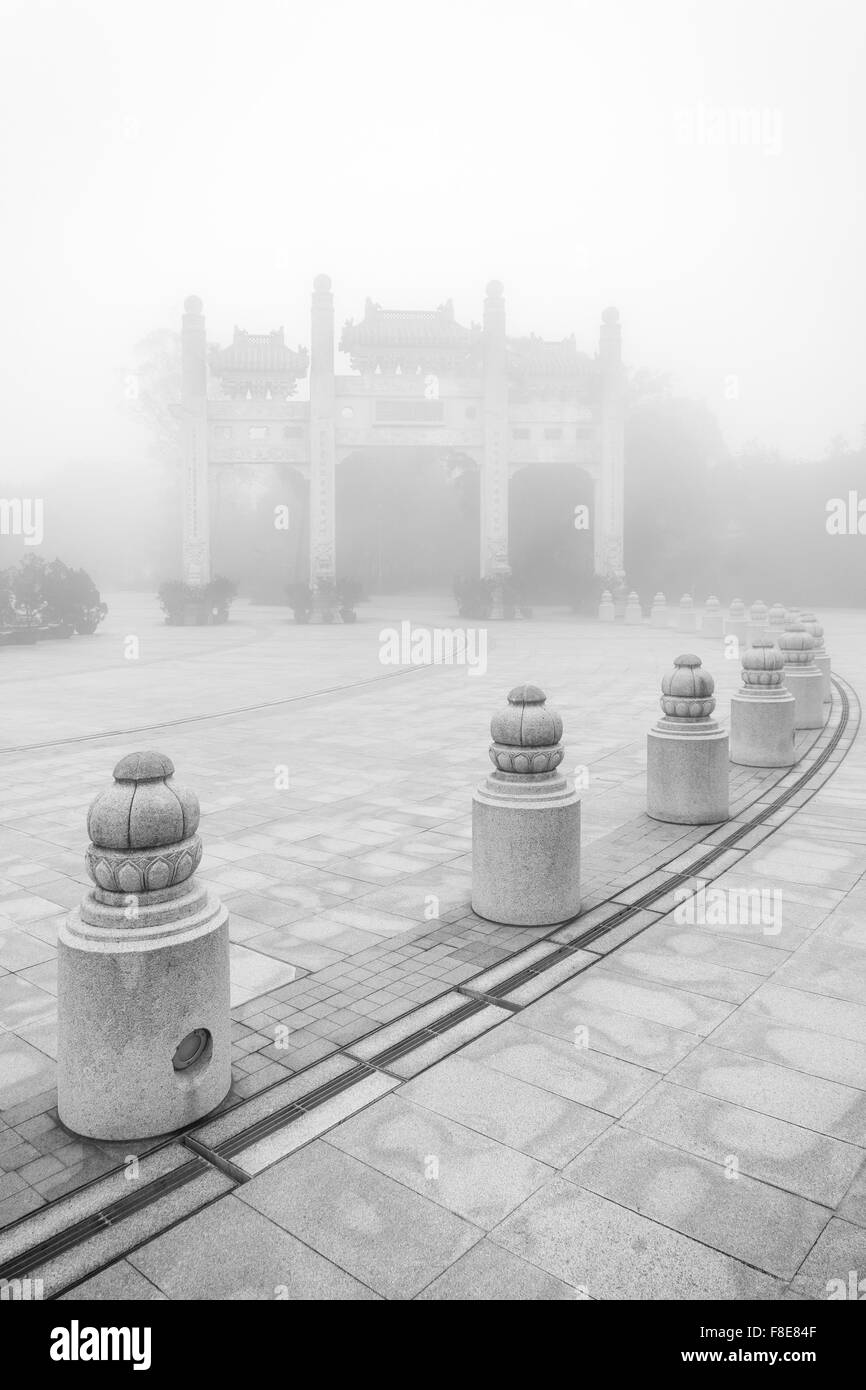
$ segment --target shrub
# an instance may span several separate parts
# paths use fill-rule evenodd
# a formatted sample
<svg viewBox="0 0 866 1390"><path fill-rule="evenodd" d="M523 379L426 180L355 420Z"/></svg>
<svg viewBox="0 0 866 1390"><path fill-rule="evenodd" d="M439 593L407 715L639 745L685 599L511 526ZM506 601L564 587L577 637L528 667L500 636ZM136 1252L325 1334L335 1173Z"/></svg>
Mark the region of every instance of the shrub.
<svg viewBox="0 0 866 1390"><path fill-rule="evenodd" d="M492 611L493 593L493 581L488 578L473 578L462 576L455 580L453 589L457 602L460 616L475 619L485 619L490 617Z"/></svg>
<svg viewBox="0 0 866 1390"><path fill-rule="evenodd" d="M59 559L48 562L41 556L27 555L17 567L0 572L0 627L18 630L24 628L38 630L45 635L71 636L73 631L91 634L109 611L90 576L82 569L72 569Z"/></svg>
<svg viewBox="0 0 866 1390"><path fill-rule="evenodd" d="M289 585L287 589L289 606L293 609L294 621L302 624L308 622L312 611L312 591L309 585L299 582Z"/></svg>
<svg viewBox="0 0 866 1390"><path fill-rule="evenodd" d="M206 584L193 585L180 580L165 581L159 588L157 596L166 616L166 623L170 625L201 625L220 624L227 621L230 607L237 591L235 583L221 576L217 576Z"/></svg>

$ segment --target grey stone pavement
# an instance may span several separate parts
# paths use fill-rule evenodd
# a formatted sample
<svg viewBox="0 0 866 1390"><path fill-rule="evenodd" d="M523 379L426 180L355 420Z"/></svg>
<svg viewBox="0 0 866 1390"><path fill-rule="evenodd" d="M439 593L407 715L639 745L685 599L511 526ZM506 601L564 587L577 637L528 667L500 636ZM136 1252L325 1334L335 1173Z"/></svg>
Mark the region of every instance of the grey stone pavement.
<svg viewBox="0 0 866 1390"><path fill-rule="evenodd" d="M216 1174L193 1216L166 1212L132 1250L107 1245L98 1263L116 1260L68 1297L273 1298L827 1298L827 1281L866 1271L866 839L862 740L857 740L826 785L751 850L737 854L713 885L781 893L781 926L682 924L669 912L648 914L640 936L587 951L584 971L515 1013L490 1005L466 1045L423 1070L378 1068L365 1084L370 1105L353 1115L333 1101L288 1145L279 1137L236 1160L252 1178L238 1187ZM488 673L443 667L394 672L378 662L379 629L390 620L456 625L446 610L416 602L370 613L354 629L294 629L276 610L238 609L238 623L208 631L160 629L148 604L122 601L93 646L60 643L15 651L17 670L4 679L4 792L0 841L0 1223L11 1224L119 1166L137 1146L87 1145L62 1131L54 1110L54 941L59 917L83 893L84 810L120 755L136 746L159 746L202 799L206 874L231 908L236 1059L230 1107L364 1054L365 1036L496 967L540 937L480 921L469 910L470 792L486 769L487 721L511 685L531 677L563 712L568 767L589 769L583 805L585 910L572 936L608 898L628 901L630 885L687 854L706 830L658 825L643 814L645 732L657 714L658 679L680 650L696 649L716 677L722 713L738 675L716 642L641 629L608 628L562 614L491 628ZM863 615L824 614L835 670L864 689ZM765 794L779 775L733 768L734 812ZM142 1169L171 1160L142 1144ZM137 662L122 655L130 634L142 643ZM163 722L151 732L103 734Z"/></svg>

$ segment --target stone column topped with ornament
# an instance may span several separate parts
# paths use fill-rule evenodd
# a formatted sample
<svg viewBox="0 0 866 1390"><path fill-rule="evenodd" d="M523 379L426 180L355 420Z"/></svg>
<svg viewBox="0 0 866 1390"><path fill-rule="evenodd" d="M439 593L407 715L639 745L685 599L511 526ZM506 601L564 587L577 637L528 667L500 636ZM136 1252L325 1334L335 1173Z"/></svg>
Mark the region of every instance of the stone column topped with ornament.
<svg viewBox="0 0 866 1390"><path fill-rule="evenodd" d="M748 644L748 621L744 602L737 598L732 601L730 605L728 615L724 623L724 634L725 638L735 637L740 650Z"/></svg>
<svg viewBox="0 0 866 1390"><path fill-rule="evenodd" d="M814 613L809 610L804 610L801 614L801 622L806 631L812 635L814 642L812 657L815 664L822 673L822 693L823 703L829 703L832 697L831 674L832 663L824 642L824 627Z"/></svg>
<svg viewBox="0 0 866 1390"><path fill-rule="evenodd" d="M762 637L746 649L741 658L743 686L731 699L730 750L731 761L740 765L764 767L784 767L793 765L796 759L795 744L795 722L796 700L783 683L784 656L770 637Z"/></svg>
<svg viewBox="0 0 866 1390"><path fill-rule="evenodd" d="M697 629L697 615L694 608L693 597L689 594L684 594L680 601L679 611L677 615L677 630L685 633L694 633Z"/></svg>
<svg viewBox="0 0 866 1390"><path fill-rule="evenodd" d="M719 600L715 595L710 595L706 601L702 617L700 630L703 637L713 639L720 639L723 635L723 617Z"/></svg>
<svg viewBox="0 0 866 1390"><path fill-rule="evenodd" d="M795 723L797 729L820 729L824 724L823 691L824 683L822 673L813 660L815 639L800 621L789 623L777 641L784 660L784 683L796 700Z"/></svg>
<svg viewBox="0 0 866 1390"><path fill-rule="evenodd" d="M552 926L577 916L580 906L580 800L571 781L560 770L565 754L562 742L563 726L560 714L546 705L546 695L537 685L525 684L510 690L505 707L492 717L489 756L494 768L474 793L472 813L472 910L485 919L513 926Z"/></svg>
<svg viewBox="0 0 866 1390"><path fill-rule="evenodd" d="M63 1125L75 1133L102 1140L142 1139L169 1133L203 1117L223 1100L231 1084L228 912L209 888L194 877L202 854L197 796L174 781L174 766L166 755L150 751L127 755L114 767L114 784L98 795L87 814L89 843L84 862L94 886L60 928L58 940L58 1112Z"/></svg>
<svg viewBox="0 0 866 1390"><path fill-rule="evenodd" d="M650 611L650 626L657 629L667 629L670 623L670 616L665 594L658 590L653 599Z"/></svg>
<svg viewBox="0 0 866 1390"><path fill-rule="evenodd" d="M766 604L760 600L755 600L749 607L747 637L750 645L759 643L771 636L769 629L769 610Z"/></svg>
<svg viewBox="0 0 866 1390"><path fill-rule="evenodd" d="M693 654L684 654L675 659L674 670L663 678L661 699L662 717L648 734L647 789L647 812L653 819L680 824L712 824L725 821L729 813L728 733L711 717L716 705L713 678L702 666L701 658Z"/></svg>
<svg viewBox="0 0 866 1390"><path fill-rule="evenodd" d="M608 622L615 622L615 606L612 593L609 589L604 589L601 595L598 611L598 617L599 621Z"/></svg>
<svg viewBox="0 0 866 1390"><path fill-rule="evenodd" d="M624 621L626 625L641 625L643 621L643 614L639 596L635 590L629 593L624 615Z"/></svg>
<svg viewBox="0 0 866 1390"><path fill-rule="evenodd" d="M786 627L786 608L780 603L774 602L770 608L768 614L768 635L777 640Z"/></svg>

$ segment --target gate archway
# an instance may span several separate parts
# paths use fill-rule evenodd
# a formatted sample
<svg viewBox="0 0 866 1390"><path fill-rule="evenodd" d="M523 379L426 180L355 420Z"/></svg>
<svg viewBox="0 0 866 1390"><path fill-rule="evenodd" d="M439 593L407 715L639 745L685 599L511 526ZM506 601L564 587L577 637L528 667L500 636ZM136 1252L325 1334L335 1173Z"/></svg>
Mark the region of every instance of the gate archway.
<svg viewBox="0 0 866 1390"><path fill-rule="evenodd" d="M573 464L544 462L519 469L510 480L509 513L509 552L515 584L528 600L536 602L578 602L590 592L593 580L594 481L589 473ZM576 509L586 507L589 525L577 527L586 517Z"/></svg>
<svg viewBox="0 0 866 1390"><path fill-rule="evenodd" d="M407 448L357 449L338 462L336 473L336 549L338 574L359 580L367 592L395 593L423 589L449 590L457 574L477 575L479 564L479 476L476 462L462 452L423 447Z"/></svg>

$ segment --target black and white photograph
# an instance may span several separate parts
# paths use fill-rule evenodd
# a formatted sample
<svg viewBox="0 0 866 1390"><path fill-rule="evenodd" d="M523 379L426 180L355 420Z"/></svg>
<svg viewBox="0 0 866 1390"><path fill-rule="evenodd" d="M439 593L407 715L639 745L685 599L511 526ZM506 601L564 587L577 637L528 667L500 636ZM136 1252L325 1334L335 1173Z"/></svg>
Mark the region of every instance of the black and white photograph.
<svg viewBox="0 0 866 1390"><path fill-rule="evenodd" d="M716 1363L829 1366L851 1319L818 1304L866 1300L866 483L866 10L859 0L445 0L414 6L394 0L0 0L0 1318L42 1375L86 1373L92 1361L163 1375L182 1325L172 1303L252 1303L225 1332L249 1374L270 1339L297 1335L287 1302L593 1302L569 1318L646 1371ZM205 1370L182 1345L171 1366Z"/></svg>

